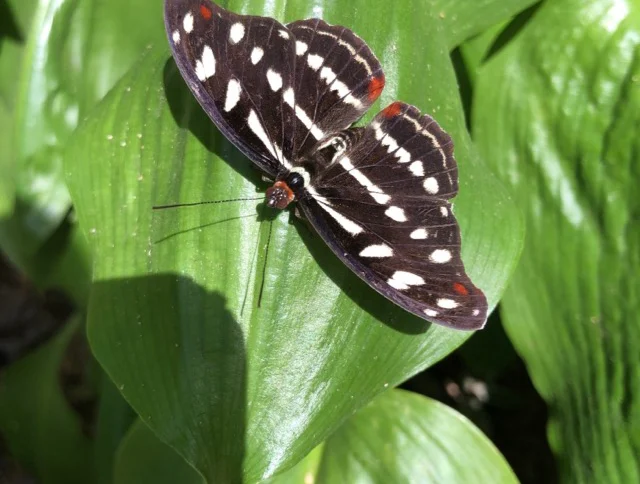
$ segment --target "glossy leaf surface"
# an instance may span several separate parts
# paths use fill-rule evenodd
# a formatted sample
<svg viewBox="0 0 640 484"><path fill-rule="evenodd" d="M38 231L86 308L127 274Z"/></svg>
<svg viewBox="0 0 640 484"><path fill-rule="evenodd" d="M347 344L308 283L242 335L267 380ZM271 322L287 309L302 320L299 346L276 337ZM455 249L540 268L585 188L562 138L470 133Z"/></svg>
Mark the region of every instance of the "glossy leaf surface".
<svg viewBox="0 0 640 484"><path fill-rule="evenodd" d="M255 480L292 466L374 396L439 360L469 335L433 326L409 315L381 297L348 271L307 227L288 213L269 214L258 201L152 212L153 204L260 196L266 186L248 161L216 131L194 100L172 62L164 42L144 56L81 126L64 158L68 184L81 225L94 251L94 281L89 311L89 335L95 355L144 422L211 481ZM473 280L485 291L494 306L518 255L521 233L519 218L504 191L477 157L468 138L444 38L420 3L405 0L388 9L361 0L346 12L332 3L276 2L264 10L260 2L228 2L232 10L281 15L288 21L317 12L330 22L347 25L368 41L380 58L388 76L383 105L399 97L433 114L455 139L462 185L454 206L463 231L463 256ZM416 43L414 36L429 24L429 42Z"/></svg>
<svg viewBox="0 0 640 484"><path fill-rule="evenodd" d="M550 406L549 440L559 459L563 482L632 482L640 480L640 352L639 281L640 267L639 200L636 187L639 178L640 74L640 7L637 2L618 0L588 1L564 0L544 3L520 29L515 39L479 70L473 124L474 135L486 158L512 188L527 220L527 238L522 260L503 302L502 314L508 334L526 361L534 383Z"/></svg>
<svg viewBox="0 0 640 484"><path fill-rule="evenodd" d="M467 419L443 404L406 391L391 390L378 397L352 417L324 444L317 447L294 467L264 482L264 484L327 484L347 482L379 483L441 483L490 482L509 484L518 482L505 460L486 437ZM159 442L150 430L139 421L133 426L121 446L116 465L116 484L174 483L199 484L203 482L199 475L175 454L171 448Z"/></svg>

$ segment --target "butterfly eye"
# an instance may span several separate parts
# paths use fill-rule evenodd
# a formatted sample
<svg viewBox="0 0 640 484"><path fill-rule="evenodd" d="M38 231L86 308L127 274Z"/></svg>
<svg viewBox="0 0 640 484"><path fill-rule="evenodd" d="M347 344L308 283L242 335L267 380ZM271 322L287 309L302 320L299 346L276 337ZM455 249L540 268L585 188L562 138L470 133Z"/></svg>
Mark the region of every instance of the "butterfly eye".
<svg viewBox="0 0 640 484"><path fill-rule="evenodd" d="M287 186L294 191L301 189L304 187L304 178L300 174L296 172L292 172L287 179Z"/></svg>

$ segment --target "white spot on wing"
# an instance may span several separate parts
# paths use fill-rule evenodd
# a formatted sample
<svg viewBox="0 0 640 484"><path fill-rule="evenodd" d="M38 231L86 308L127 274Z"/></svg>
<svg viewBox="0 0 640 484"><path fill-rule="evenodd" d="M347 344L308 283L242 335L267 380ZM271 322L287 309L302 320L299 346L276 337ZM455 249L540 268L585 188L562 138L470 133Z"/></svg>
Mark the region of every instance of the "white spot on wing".
<svg viewBox="0 0 640 484"><path fill-rule="evenodd" d="M318 55L314 54L310 54L307 58L307 62L309 66L310 67L314 70L318 70L322 65L324 61L324 58Z"/></svg>
<svg viewBox="0 0 640 484"><path fill-rule="evenodd" d="M382 258L389 257L393 256L393 252L392 248L385 244L376 244L365 247L359 254L361 257L378 258Z"/></svg>
<svg viewBox="0 0 640 484"><path fill-rule="evenodd" d="M411 232L410 237L411 238L417 240L427 239L428 235L427 231L423 228L419 228Z"/></svg>
<svg viewBox="0 0 640 484"><path fill-rule="evenodd" d="M443 162L443 167L447 167L447 160L446 155L439 142L436 136L428 131L429 130L423 128L419 121L406 114L402 114L403 118L409 121L415 126L416 132L428 138L441 155Z"/></svg>
<svg viewBox="0 0 640 484"><path fill-rule="evenodd" d="M479 309L475 309L474 311L473 309L472 315L474 316L478 316L480 312L480 310Z"/></svg>
<svg viewBox="0 0 640 484"><path fill-rule="evenodd" d="M301 25L297 28L301 28L314 31L317 35L321 35L330 37L337 40L337 43L347 49L357 62L359 62L366 70L369 76L373 72L369 64L362 56L358 54L356 50L353 46L342 39L340 39L335 35L333 33L314 29L308 26ZM318 14L314 12L314 16L322 18L322 13Z"/></svg>
<svg viewBox="0 0 640 484"><path fill-rule="evenodd" d="M448 215L448 209L445 207L440 207L440 211L442 216L445 217L449 216Z"/></svg>
<svg viewBox="0 0 640 484"><path fill-rule="evenodd" d="M385 215L394 220L400 222L405 222L407 219L403 209L399 207L395 206L391 206L385 211Z"/></svg>
<svg viewBox="0 0 640 484"><path fill-rule="evenodd" d="M415 274L409 272L401 271L396 271L391 278L386 281L392 287L399 290L404 290L409 289L409 286L415 286L424 285L425 283L423 278Z"/></svg>
<svg viewBox="0 0 640 484"><path fill-rule="evenodd" d="M301 41L296 41L296 55L301 56L305 54L308 48L307 44Z"/></svg>
<svg viewBox="0 0 640 484"><path fill-rule="evenodd" d="M343 157L340 161L341 166L363 186L367 189L376 202L380 204L384 204L388 203L391 197L383 192L380 188L371 182L366 175L364 175L361 171L356 169L348 157Z"/></svg>
<svg viewBox="0 0 640 484"><path fill-rule="evenodd" d="M282 76L278 73L272 70L273 69L268 69L267 74L267 79L272 90L274 91L278 91L282 86L283 85Z"/></svg>
<svg viewBox="0 0 640 484"><path fill-rule="evenodd" d="M184 31L188 34L192 32L194 23L194 18L191 12L188 12L185 16L183 20L183 27Z"/></svg>
<svg viewBox="0 0 640 484"><path fill-rule="evenodd" d="M248 126L251 130L258 138L273 157L281 163L289 170L293 167L285 158L280 148L272 143L260 121L254 109L252 109L247 119Z"/></svg>
<svg viewBox="0 0 640 484"><path fill-rule="evenodd" d="M215 74L216 66L216 61L212 49L208 45L204 47L202 57L203 73L206 80L211 77Z"/></svg>
<svg viewBox="0 0 640 484"><path fill-rule="evenodd" d="M200 81L205 81L206 79L205 73L204 71L204 67L201 60L197 60L196 62L195 71L196 75Z"/></svg>
<svg viewBox="0 0 640 484"><path fill-rule="evenodd" d="M411 159L410 153L405 149L401 147L399 147L394 154L398 159L399 163L407 163L412 160Z"/></svg>
<svg viewBox="0 0 640 484"><path fill-rule="evenodd" d="M279 30L279 36L283 38L284 39L288 40L290 38L289 33L284 30Z"/></svg>
<svg viewBox="0 0 640 484"><path fill-rule="evenodd" d="M173 32L172 37L174 44L178 45L180 41L180 33L177 29Z"/></svg>
<svg viewBox="0 0 640 484"><path fill-rule="evenodd" d="M295 98L293 88L289 88L284 91L283 96L284 101L291 107L295 109L295 113L298 118L311 133L315 138L319 140L325 137L325 133L321 129L316 126L303 109L299 106L295 105Z"/></svg>
<svg viewBox="0 0 640 484"><path fill-rule="evenodd" d="M336 73L329 67L324 66L320 73L320 78L325 79L331 91L336 91L338 95L343 101L356 107L361 107L362 104L360 100L354 97L351 93L351 91L346 84L336 79Z"/></svg>
<svg viewBox="0 0 640 484"><path fill-rule="evenodd" d="M438 312L434 310L430 309L424 309L424 313L429 317L436 317L438 314Z"/></svg>
<svg viewBox="0 0 640 484"><path fill-rule="evenodd" d="M435 263L446 263L450 261L452 257L451 251L444 249L435 249L429 256L429 260Z"/></svg>
<svg viewBox="0 0 640 484"><path fill-rule="evenodd" d="M326 211L329 215L333 217L344 230L353 235L357 235L363 231L361 227L354 222L332 208L324 203L319 203L319 206Z"/></svg>
<svg viewBox="0 0 640 484"><path fill-rule="evenodd" d="M231 78L228 83L225 101L224 109L225 113L231 111L237 104L240 98L241 92L241 86L238 80Z"/></svg>
<svg viewBox="0 0 640 484"><path fill-rule="evenodd" d="M264 54L264 50L260 47L256 47L252 50L250 58L253 65L256 65L262 58Z"/></svg>
<svg viewBox="0 0 640 484"><path fill-rule="evenodd" d="M436 301L437 305L442 308L447 309L454 309L460 305L455 301L451 299L443 298L441 298Z"/></svg>
<svg viewBox="0 0 640 484"><path fill-rule="evenodd" d="M232 44L236 44L240 42L243 38L245 33L245 28L243 24L239 22L233 24L230 30L229 38Z"/></svg>
<svg viewBox="0 0 640 484"><path fill-rule="evenodd" d="M410 164L409 167L410 170L415 176L420 177L424 176L424 169L422 161L418 160L417 160Z"/></svg>
<svg viewBox="0 0 640 484"><path fill-rule="evenodd" d="M437 179L433 177L426 178L423 185L426 191L431 194L437 194L439 190L439 185Z"/></svg>

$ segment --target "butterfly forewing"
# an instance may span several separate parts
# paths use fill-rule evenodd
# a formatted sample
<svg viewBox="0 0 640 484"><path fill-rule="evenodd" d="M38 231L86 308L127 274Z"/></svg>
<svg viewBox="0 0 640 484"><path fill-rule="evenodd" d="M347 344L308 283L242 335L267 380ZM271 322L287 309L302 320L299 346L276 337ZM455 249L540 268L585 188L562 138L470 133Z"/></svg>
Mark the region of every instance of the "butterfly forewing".
<svg viewBox="0 0 640 484"><path fill-rule="evenodd" d="M282 167L290 166L294 151L289 129L296 121L291 110L283 102L283 89L293 84L295 72L295 52L290 33L286 27L271 18L237 15L207 1L173 0L165 2L165 23L177 65L203 108L223 133L270 176L275 177Z"/></svg>
<svg viewBox="0 0 640 484"><path fill-rule="evenodd" d="M178 67L202 106L222 132L266 172L273 177L292 166L303 151L308 151L327 135L345 128L358 119L379 95L384 84L384 77L378 61L364 42L347 29L330 25L318 19L297 22L284 26L272 18L237 15L205 0L173 0L165 2L165 24Z"/></svg>
<svg viewBox="0 0 640 484"><path fill-rule="evenodd" d="M283 206L295 199L308 219L339 258L380 293L415 315L458 329L478 329L486 320L487 304L482 292L473 285L465 272L460 255L460 233L449 201L458 191L458 177L451 139L430 116L421 115L417 108L397 101L385 109L365 128L348 127L369 109L382 91L385 80L380 64L365 42L349 29L316 19L296 21L285 26L271 18L237 15L206 0L165 0L165 24L173 54L180 71L201 105L220 130L270 177L277 181L271 192L287 198ZM299 177L294 189L281 187L291 176Z"/></svg>
<svg viewBox="0 0 640 484"><path fill-rule="evenodd" d="M306 153L321 139L348 127L362 116L379 96L384 86L384 75L379 62L364 41L347 28L330 24L318 19L308 19L287 24L296 38L296 52L298 61L294 91L296 95L297 109L301 109L312 120L314 128L298 136L304 142L298 145L300 153Z"/></svg>

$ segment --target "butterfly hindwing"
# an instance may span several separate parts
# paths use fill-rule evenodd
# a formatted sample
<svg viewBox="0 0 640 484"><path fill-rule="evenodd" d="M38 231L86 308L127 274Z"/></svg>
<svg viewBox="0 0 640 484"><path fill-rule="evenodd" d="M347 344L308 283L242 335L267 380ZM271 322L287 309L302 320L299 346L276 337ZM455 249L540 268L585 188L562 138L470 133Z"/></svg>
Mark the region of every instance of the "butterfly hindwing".
<svg viewBox="0 0 640 484"><path fill-rule="evenodd" d="M315 177L311 192L316 195L300 203L307 217L340 258L379 292L414 314L457 328L474 329L482 326L486 318L487 302L481 291L474 286L466 274L460 255L461 245L459 229L448 200L457 193L457 170L450 138L430 116L421 116L417 108L401 103L394 103L376 116L370 125L360 132L356 140Z"/></svg>

